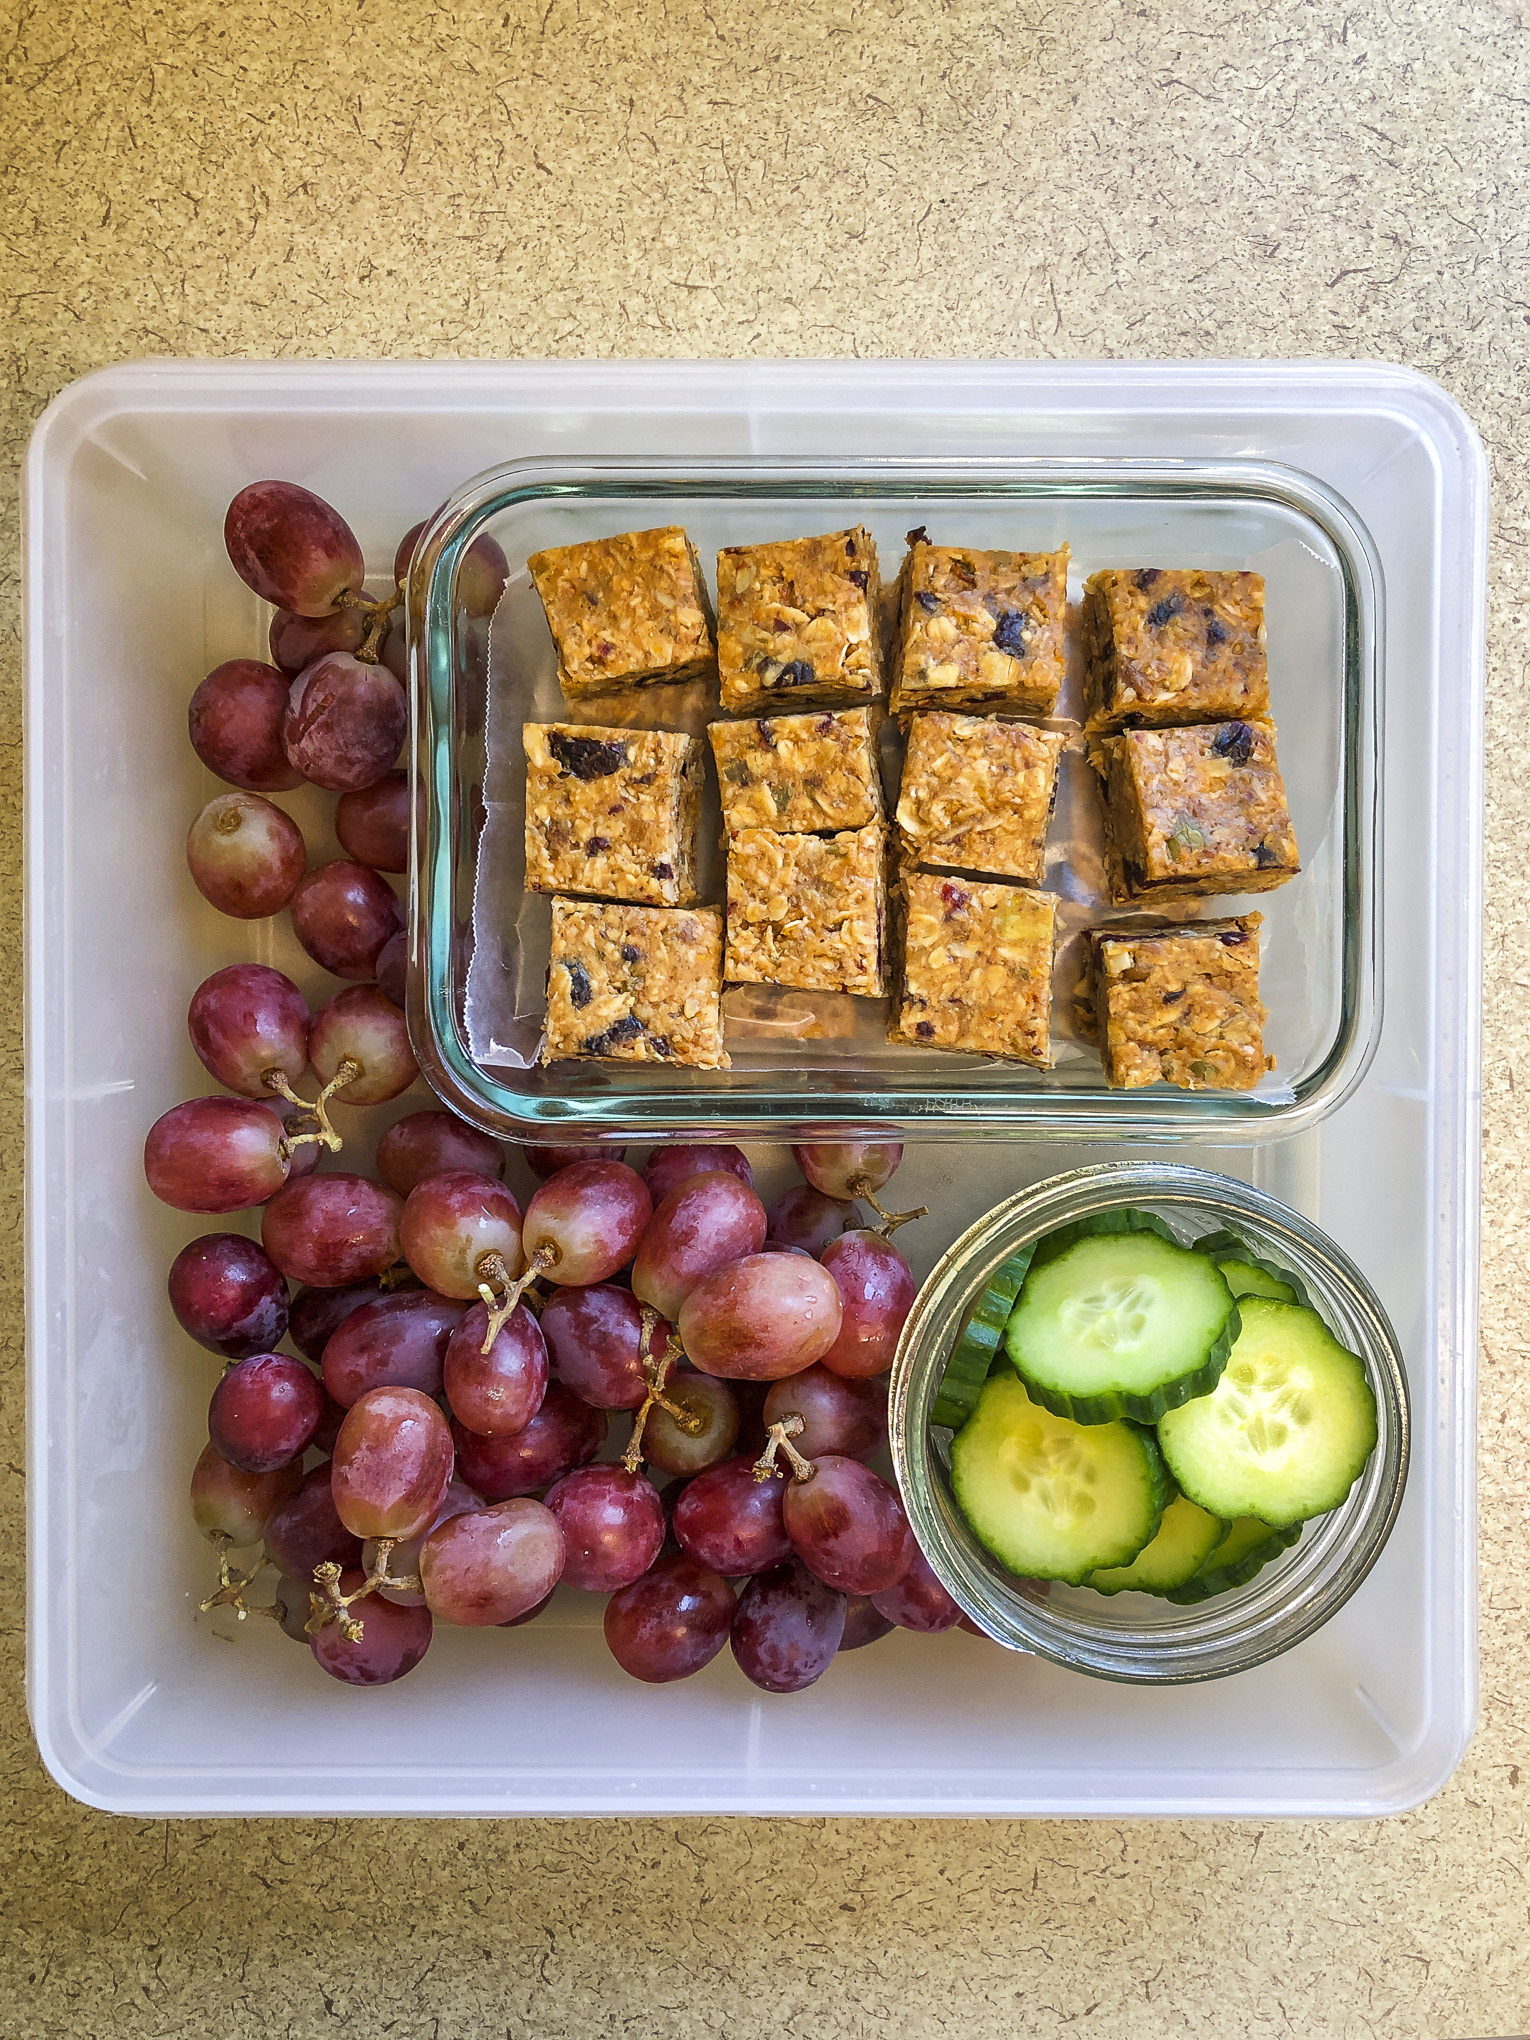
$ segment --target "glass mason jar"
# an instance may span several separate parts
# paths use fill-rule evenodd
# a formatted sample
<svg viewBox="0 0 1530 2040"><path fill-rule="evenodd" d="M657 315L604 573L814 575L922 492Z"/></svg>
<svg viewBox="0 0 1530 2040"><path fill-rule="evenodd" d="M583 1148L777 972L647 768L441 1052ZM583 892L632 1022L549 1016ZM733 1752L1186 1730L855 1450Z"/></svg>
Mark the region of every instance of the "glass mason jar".
<svg viewBox="0 0 1530 2040"><path fill-rule="evenodd" d="M1178 1164L1134 1162L1079 1168L1022 1190L981 1219L953 1244L925 1282L905 1327L891 1379L889 1423L893 1459L912 1528L934 1571L969 1618L997 1642L1095 1676L1136 1684L1179 1684L1221 1677L1259 1665L1314 1634L1357 1590L1382 1550L1400 1507L1408 1462L1410 1400L1396 1335L1367 1280L1331 1239L1296 1211L1238 1179ZM1342 1506L1306 1525L1300 1539L1247 1583L1189 1607L1135 1592L1111 1597L1053 1582L1048 1589L1013 1577L979 1544L955 1505L949 1483L950 1431L930 1424L930 1412L950 1353L977 1298L998 1267L1021 1247L1066 1223L1128 1204L1152 1210L1187 1244L1221 1227L1232 1229L1258 1255L1294 1272L1333 1334L1363 1361L1377 1402L1378 1445Z"/></svg>

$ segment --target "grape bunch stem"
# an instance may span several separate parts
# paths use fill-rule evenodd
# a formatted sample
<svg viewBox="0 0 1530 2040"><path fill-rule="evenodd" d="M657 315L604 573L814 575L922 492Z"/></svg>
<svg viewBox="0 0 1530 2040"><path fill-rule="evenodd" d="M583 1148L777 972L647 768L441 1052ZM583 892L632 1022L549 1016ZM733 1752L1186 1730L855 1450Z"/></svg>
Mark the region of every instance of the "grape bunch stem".
<svg viewBox="0 0 1530 2040"><path fill-rule="evenodd" d="M928 1207L915 1207L900 1213L889 1212L876 1198L870 1177L858 1176L851 1179L847 1187L851 1197L862 1199L870 1206L881 1222L875 1229L883 1238L890 1238L893 1232L906 1223L928 1215Z"/></svg>
<svg viewBox="0 0 1530 2040"><path fill-rule="evenodd" d="M367 612L368 618L366 633L353 655L358 661L369 664L378 662L382 643L393 611L404 600L404 585L401 581L390 594L375 601L347 590L335 604L338 609L361 608Z"/></svg>
<svg viewBox="0 0 1530 2040"><path fill-rule="evenodd" d="M777 1473L776 1456L778 1449L787 1460L794 1484L804 1484L816 1476L816 1465L796 1449L791 1440L802 1433L805 1427L803 1416L794 1413L768 1427L766 1448L752 1468L756 1481L763 1481Z"/></svg>
<svg viewBox="0 0 1530 2040"><path fill-rule="evenodd" d="M656 1406L661 1407L688 1436L698 1435L704 1427L704 1418L672 1400L666 1393L671 1371L684 1353L678 1337L671 1329L664 1354L657 1359L645 1359L643 1369L646 1393L634 1419L633 1432L622 1457L622 1465L629 1473L638 1473L643 1463L642 1442L650 1410ZM653 1332L659 1321L658 1313L646 1304L642 1313L639 1350L646 1355Z"/></svg>
<svg viewBox="0 0 1530 2040"><path fill-rule="evenodd" d="M363 1639L364 1623L348 1614L351 1606L382 1588L389 1587L423 1594L423 1584L418 1576L395 1577L389 1573L389 1561L398 1539L377 1539L372 1559L361 1585L347 1596L339 1592L340 1566L332 1561L319 1564L314 1573L317 1590L310 1597L310 1613L304 1629L310 1635L332 1623L337 1623L346 1641L356 1643Z"/></svg>
<svg viewBox="0 0 1530 2040"><path fill-rule="evenodd" d="M496 1253L482 1256L475 1271L489 1278L479 1283L479 1293L488 1311L488 1322L480 1352L486 1355L533 1283L556 1266L561 1257L559 1248L549 1243L536 1248L524 1273L511 1282L501 1256ZM501 1284L502 1294L494 1288L495 1283Z"/></svg>
<svg viewBox="0 0 1530 2040"><path fill-rule="evenodd" d="M223 1606L231 1607L241 1623L252 1613L265 1614L275 1612L265 1607L250 1607L243 1598L245 1591L273 1562L264 1554L252 1569L243 1573L234 1568L229 1559L230 1541L225 1535L218 1538L219 1587L199 1605L204 1613Z"/></svg>
<svg viewBox="0 0 1530 2040"><path fill-rule="evenodd" d="M362 1066L352 1058L346 1056L338 1065L335 1075L311 1103L294 1091L283 1072L274 1068L263 1072L262 1080L267 1088L311 1117L317 1123L309 1129L284 1135L282 1146L289 1158L293 1149L306 1143L319 1143L332 1153L341 1151L344 1141L329 1119L327 1107L332 1097L362 1074Z"/></svg>

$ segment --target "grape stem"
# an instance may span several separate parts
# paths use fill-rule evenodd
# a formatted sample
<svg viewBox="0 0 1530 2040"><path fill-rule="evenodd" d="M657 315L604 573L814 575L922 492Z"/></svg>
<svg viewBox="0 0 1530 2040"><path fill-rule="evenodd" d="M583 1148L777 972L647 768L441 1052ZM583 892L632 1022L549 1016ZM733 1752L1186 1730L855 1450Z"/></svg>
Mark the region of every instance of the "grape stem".
<svg viewBox="0 0 1530 2040"><path fill-rule="evenodd" d="M367 625L365 635L352 656L362 663L377 663L380 656L380 647L392 613L404 599L404 585L401 581L390 594L375 601L349 591L343 593L336 603L337 609L361 608L367 612Z"/></svg>
<svg viewBox="0 0 1530 2040"><path fill-rule="evenodd" d="M650 1410L656 1406L662 1408L683 1432L691 1436L698 1435L704 1427L704 1419L673 1400L665 1393L671 1370L683 1353L678 1336L671 1328L665 1351L658 1359L645 1359L643 1370L646 1393L634 1419L632 1435L622 1457L622 1465L629 1473L638 1473L643 1463L642 1442ZM645 1305L642 1313L639 1350L646 1353L654 1330L660 1321L657 1311Z"/></svg>
<svg viewBox="0 0 1530 2040"><path fill-rule="evenodd" d="M851 1197L865 1199L882 1223L874 1229L884 1238L889 1238L894 1231L903 1225L928 1214L928 1207L915 1207L900 1213L889 1212L879 1201L875 1194L875 1186L869 1176L859 1175L850 1179L847 1187Z"/></svg>
<svg viewBox="0 0 1530 2040"><path fill-rule="evenodd" d="M243 1599L244 1592L262 1572L273 1564L265 1554L249 1572L241 1573L232 1566L229 1559L230 1539L221 1535L218 1539L219 1586L211 1595L200 1603L200 1612L208 1612L220 1606L232 1607L238 1621L243 1622L249 1614L271 1612L263 1608L252 1609Z"/></svg>
<svg viewBox="0 0 1530 2040"><path fill-rule="evenodd" d="M262 1073L262 1081L267 1088L311 1117L316 1123L313 1127L296 1133L285 1133L281 1145L288 1158L294 1148L311 1142L321 1144L330 1152L340 1152L344 1142L329 1119L327 1107L331 1098L363 1073L361 1064L349 1057L341 1059L334 1076L313 1102L305 1100L293 1090L284 1073L274 1067Z"/></svg>
<svg viewBox="0 0 1530 2040"><path fill-rule="evenodd" d="M768 1427L766 1448L752 1468L755 1480L762 1481L777 1473L776 1456L778 1450L786 1457L794 1484L805 1484L816 1476L816 1467L813 1461L803 1456L790 1441L805 1429L803 1416L794 1413Z"/></svg>
<svg viewBox="0 0 1530 2040"><path fill-rule="evenodd" d="M310 1595L310 1613L305 1626L306 1633L312 1634L333 1622L338 1624L346 1641L353 1643L362 1641L365 1625L347 1612L352 1605L385 1586L423 1594L423 1584L418 1576L395 1577L389 1573L389 1561L398 1539L377 1539L373 1556L361 1585L347 1596L339 1592L340 1566L332 1561L323 1563L314 1569L314 1577L318 1590Z"/></svg>
<svg viewBox="0 0 1530 2040"><path fill-rule="evenodd" d="M486 1356L532 1284L554 1267L561 1258L561 1251L549 1241L535 1250L523 1275L510 1282L502 1257L495 1253L482 1255L474 1271L489 1277L479 1283L479 1293L488 1311L488 1322L481 1351ZM502 1294L495 1291L494 1282L505 1286Z"/></svg>

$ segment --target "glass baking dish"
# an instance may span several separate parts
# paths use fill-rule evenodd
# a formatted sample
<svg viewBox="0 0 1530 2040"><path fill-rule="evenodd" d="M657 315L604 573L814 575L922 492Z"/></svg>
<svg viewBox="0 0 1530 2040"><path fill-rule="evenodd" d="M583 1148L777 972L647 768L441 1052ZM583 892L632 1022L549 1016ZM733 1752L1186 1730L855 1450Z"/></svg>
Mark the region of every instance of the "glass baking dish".
<svg viewBox="0 0 1530 2040"><path fill-rule="evenodd" d="M424 790L414 872L410 1018L422 1067L450 1105L502 1137L527 1140L648 1140L699 1127L740 1138L799 1138L891 1122L906 1136L1128 1137L1243 1144L1289 1133L1332 1110L1363 1074L1379 1029L1377 929L1373 898L1378 808L1383 592L1375 546L1353 509L1310 474L1264 461L791 459L567 460L507 462L462 488L435 519L414 559L408 602L418 778ZM1045 882L1061 899L1052 1069L888 1045L881 1002L740 986L724 995L729 1071L604 1062L537 1064L550 904L523 891L521 721L613 721L612 703L566 705L557 686L553 645L525 563L538 548L669 523L687 527L710 580L718 547L866 523L877 539L885 583L894 581L908 528L926 524L936 542L1038 550L1071 545L1070 605L1096 567L1152 564L1254 569L1265 575L1272 705L1303 872L1274 893L1204 903L1208 915L1254 907L1264 915L1261 982L1276 1069L1251 1093L1111 1091L1070 1013L1085 925L1110 916L1100 873L1098 796L1080 747L1066 757ZM488 626L458 610L453 589L464 552L485 533L505 550L512 576ZM633 724L701 730L718 712L712 687L636 690L616 716ZM721 901L723 870L714 785L700 849L707 899ZM1076 650L1059 713L1077 713ZM884 727L884 769L896 772L897 729Z"/></svg>

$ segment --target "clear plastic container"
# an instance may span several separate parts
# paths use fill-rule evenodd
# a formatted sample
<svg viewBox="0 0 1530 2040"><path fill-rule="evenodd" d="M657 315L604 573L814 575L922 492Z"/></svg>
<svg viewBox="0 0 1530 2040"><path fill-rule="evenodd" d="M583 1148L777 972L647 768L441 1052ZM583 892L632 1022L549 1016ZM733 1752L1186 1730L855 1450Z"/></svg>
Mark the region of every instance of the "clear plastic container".
<svg viewBox="0 0 1530 2040"><path fill-rule="evenodd" d="M1318 1229L1267 1193L1225 1176L1181 1166L1139 1162L1102 1164L1047 1180L1013 1196L952 1244L920 1293L905 1329L891 1383L889 1425L894 1463L913 1529L933 1568L966 1614L999 1643L1036 1652L1070 1669L1141 1686L1178 1685L1245 1672L1303 1643L1343 1608L1379 1559L1402 1503L1411 1443L1407 1380L1395 1333L1363 1274ZM950 1432L931 1423L931 1410L952 1348L985 1284L1008 1257L1063 1225L1125 1206L1151 1210L1187 1245L1225 1228L1273 1266L1292 1272L1337 1339L1362 1360L1376 1401L1379 1442L1344 1503L1303 1528L1301 1538L1244 1585L1187 1608L1146 1594L1103 1595L1060 1584L1041 1594L1004 1571L979 1544L955 1503L950 1486Z"/></svg>
<svg viewBox="0 0 1530 2040"><path fill-rule="evenodd" d="M28 1700L37 1743L54 1778L79 1799L136 1815L836 1812L1006 1815L1373 1814L1398 1811L1439 1787L1464 1749L1476 1705L1475 1378L1484 481L1480 450L1462 414L1428 381L1381 365L159 363L114 368L68 389L38 426L26 475ZM359 1696L324 1679L272 1625L228 1639L194 1614L210 1565L183 1501L217 1367L178 1333L164 1294L165 1268L200 1225L155 1205L141 1182L142 1136L159 1111L209 1086L183 1033L186 999L208 971L254 954L317 984L282 923L236 927L199 901L179 850L189 818L214 789L183 736L186 699L212 663L263 647L264 615L222 555L222 510L258 475L290 475L342 505L381 575L403 530L485 466L525 457L730 457L810 458L1263 459L1309 473L1349 502L1373 536L1388 592L1380 912L1385 923L1384 1026L1356 1090L1321 1124L1259 1148L1174 1151L1259 1184L1333 1236L1375 1285L1407 1355L1416 1429L1408 1491L1387 1548L1362 1588L1314 1638L1239 1678L1157 1694L1090 1680L966 1635L897 1635L847 1658L805 1695L774 1700L745 1685L725 1656L694 1682L653 1690L626 1681L603 1651L599 1603L571 1595L524 1630L439 1636L424 1664L395 1688ZM961 1231L1024 1183L1106 1157L1083 1142L920 1143L897 1178L901 1198L937 1215L899 1234L922 1277ZM281 797L330 855L321 797ZM788 1160L759 1153L767 1196L788 1180Z"/></svg>
<svg viewBox="0 0 1530 2040"><path fill-rule="evenodd" d="M520 460L492 470L458 493L426 533L415 563L410 602L426 823L421 842L410 1020L436 1088L469 1118L511 1139L643 1139L698 1125L735 1138L819 1138L875 1117L913 1135L1177 1138L1237 1142L1293 1131L1334 1108L1360 1078L1378 1027L1373 899L1382 621L1380 567L1362 519L1314 477L1263 460L899 460L882 455L851 460ZM1250 1092L1112 1091L1071 1013L1087 924L1108 915L1097 785L1082 752L1065 755L1045 883L1059 898L1060 941L1053 995L1053 1069L889 1044L886 1001L744 985L724 993L728 1071L616 1062L539 1062L551 903L524 890L523 720L632 721L699 732L719 713L707 684L569 705L559 689L552 641L525 562L538 549L674 522L685 525L709 575L720 547L865 523L877 542L890 599L907 529L925 524L940 542L1040 550L1071 545L1070 595L1097 566L1151 563L1257 569L1266 579L1272 705L1303 871L1286 886L1244 900L1217 898L1207 912L1260 911L1265 1040L1278 1065ZM484 533L504 549L512 575L488 633L453 600L457 564ZM701 861L703 897L720 903L724 880L715 783L708 783ZM1081 713L1073 669L1057 713ZM902 748L895 724L886 724L884 750Z"/></svg>

